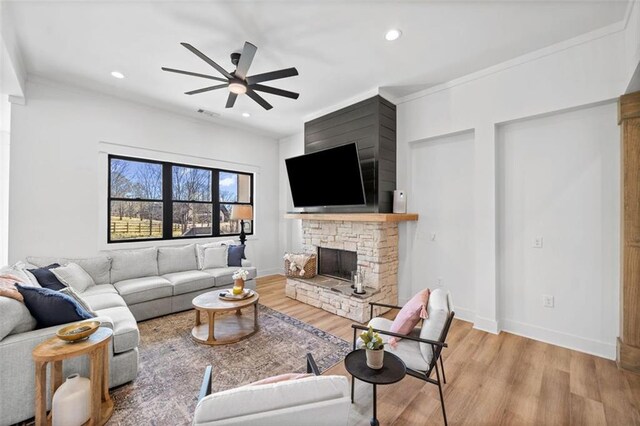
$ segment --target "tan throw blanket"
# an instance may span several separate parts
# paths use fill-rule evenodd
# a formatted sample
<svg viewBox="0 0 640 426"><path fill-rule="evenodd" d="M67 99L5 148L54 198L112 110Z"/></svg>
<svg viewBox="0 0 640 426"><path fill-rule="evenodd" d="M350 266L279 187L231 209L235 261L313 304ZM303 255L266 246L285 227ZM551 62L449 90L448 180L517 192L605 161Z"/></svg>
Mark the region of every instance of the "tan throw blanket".
<svg viewBox="0 0 640 426"><path fill-rule="evenodd" d="M296 254L288 253L284 255L284 260L289 261L289 268L291 272L299 271L299 275L302 276L305 274L304 268L307 263L310 259L312 255L304 254Z"/></svg>

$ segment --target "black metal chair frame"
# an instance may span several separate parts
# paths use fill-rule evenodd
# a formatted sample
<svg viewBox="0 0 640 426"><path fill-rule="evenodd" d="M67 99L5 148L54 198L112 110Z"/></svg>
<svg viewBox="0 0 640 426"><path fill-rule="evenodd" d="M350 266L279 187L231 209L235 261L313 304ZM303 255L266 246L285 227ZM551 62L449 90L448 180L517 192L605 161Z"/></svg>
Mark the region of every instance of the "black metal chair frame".
<svg viewBox="0 0 640 426"><path fill-rule="evenodd" d="M440 375L440 370L438 364L439 359L442 372L443 383L446 383L443 360L441 354L442 350L449 346L445 343L447 335L455 314L452 310L448 316L444 327L438 341L429 340L409 335L405 335L388 331L376 329L374 327L373 331L383 335L391 336L431 345L432 351L432 359L426 372L414 370L407 367L407 374L411 376L438 386L439 393L445 426L448 425ZM370 317L372 320L374 306L384 307L394 309L401 309L401 306L373 302L369 302L370 306ZM357 330L368 330L368 327L358 324L352 324L353 332L353 349L356 350ZM351 397L353 402L354 392L354 379L352 376L351 391ZM436 380L430 377L434 369L436 373Z"/></svg>
<svg viewBox="0 0 640 426"><path fill-rule="evenodd" d="M199 403L202 399L211 394L212 388L212 377L213 371L211 365L206 367L200 391L198 398ZM309 353L306 355L307 373L312 373L316 376L320 376L320 372L314 359L312 355Z"/></svg>

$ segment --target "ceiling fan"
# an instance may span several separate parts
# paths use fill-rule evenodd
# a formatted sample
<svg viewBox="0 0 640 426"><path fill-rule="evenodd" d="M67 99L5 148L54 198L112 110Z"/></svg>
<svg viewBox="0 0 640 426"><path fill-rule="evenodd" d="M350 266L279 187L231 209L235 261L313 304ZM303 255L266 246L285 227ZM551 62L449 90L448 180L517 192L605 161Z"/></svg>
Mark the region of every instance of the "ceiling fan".
<svg viewBox="0 0 640 426"><path fill-rule="evenodd" d="M288 68L250 76L246 76L258 47L246 41L241 53L235 52L231 54L231 63L236 66L235 71L229 72L191 45L183 42L182 45L219 72L224 78L187 71L164 67L161 68L164 71L193 76L222 82L224 83L190 91L184 94L192 95L224 88L228 88L229 94L225 107L229 109L233 107L238 95L245 94L268 111L273 106L256 92L262 92L294 99L299 97L298 93L263 85L258 83L290 77L298 75L296 68Z"/></svg>

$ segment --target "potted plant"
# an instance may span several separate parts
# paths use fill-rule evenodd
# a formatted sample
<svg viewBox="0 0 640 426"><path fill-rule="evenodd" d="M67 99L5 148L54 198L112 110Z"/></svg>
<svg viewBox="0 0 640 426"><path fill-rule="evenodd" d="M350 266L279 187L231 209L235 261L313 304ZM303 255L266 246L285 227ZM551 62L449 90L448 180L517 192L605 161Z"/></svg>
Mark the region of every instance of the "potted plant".
<svg viewBox="0 0 640 426"><path fill-rule="evenodd" d="M235 296L243 293L244 289L244 285L249 275L248 271L244 269L239 269L231 276L234 280L234 286L232 292Z"/></svg>
<svg viewBox="0 0 640 426"><path fill-rule="evenodd" d="M384 345L382 339L376 331L375 333L370 325L368 330L361 333L360 337L363 343L362 346L366 351L367 366L373 369L380 369L383 367L384 351Z"/></svg>

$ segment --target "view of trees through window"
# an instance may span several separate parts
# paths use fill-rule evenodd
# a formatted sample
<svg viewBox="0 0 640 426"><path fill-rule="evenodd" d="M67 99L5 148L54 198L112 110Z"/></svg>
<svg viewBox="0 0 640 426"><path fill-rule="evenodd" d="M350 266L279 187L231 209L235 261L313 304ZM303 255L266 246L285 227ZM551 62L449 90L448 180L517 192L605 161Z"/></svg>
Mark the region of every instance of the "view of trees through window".
<svg viewBox="0 0 640 426"><path fill-rule="evenodd" d="M242 204L253 204L252 174L145 160L110 156L109 161L109 180L110 184L109 203L109 241L114 242L147 239L162 239L232 235L240 234L240 223L230 219L233 205ZM245 232L249 234L253 233L253 221L245 221ZM164 222L169 222L171 226L164 226Z"/></svg>

